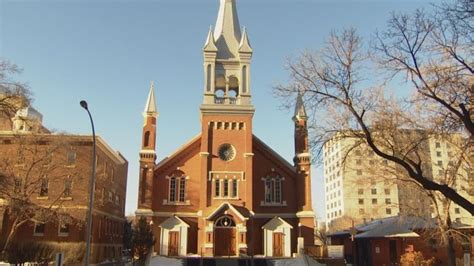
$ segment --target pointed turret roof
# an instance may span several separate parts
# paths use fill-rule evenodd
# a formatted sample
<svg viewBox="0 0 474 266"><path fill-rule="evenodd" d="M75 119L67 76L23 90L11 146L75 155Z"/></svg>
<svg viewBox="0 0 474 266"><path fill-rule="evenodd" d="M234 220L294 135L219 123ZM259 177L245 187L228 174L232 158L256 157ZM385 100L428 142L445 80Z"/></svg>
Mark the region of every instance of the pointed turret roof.
<svg viewBox="0 0 474 266"><path fill-rule="evenodd" d="M253 50L250 44L248 37L246 28L244 27L242 39L241 39L239 47L239 52L250 53L252 53Z"/></svg>
<svg viewBox="0 0 474 266"><path fill-rule="evenodd" d="M306 119L307 117L303 99L303 96L301 92L298 92L298 95L296 101L294 117L296 119Z"/></svg>
<svg viewBox="0 0 474 266"><path fill-rule="evenodd" d="M215 40L213 32L212 27L210 27L203 50L207 52L216 52L217 50L216 43L215 45Z"/></svg>
<svg viewBox="0 0 474 266"><path fill-rule="evenodd" d="M144 112L144 114L152 115L156 115L157 113L156 103L155 99L154 90L154 83L155 82L151 81L150 90L145 107Z"/></svg>

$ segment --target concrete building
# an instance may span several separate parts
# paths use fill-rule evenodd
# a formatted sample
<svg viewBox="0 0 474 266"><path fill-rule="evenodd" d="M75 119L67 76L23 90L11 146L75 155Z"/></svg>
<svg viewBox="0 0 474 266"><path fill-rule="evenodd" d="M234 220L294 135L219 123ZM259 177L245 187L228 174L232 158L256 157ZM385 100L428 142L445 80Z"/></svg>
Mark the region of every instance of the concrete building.
<svg viewBox="0 0 474 266"><path fill-rule="evenodd" d="M440 194L435 192L439 208L434 208L433 199L427 196L425 191L412 182L402 180L411 180L406 176L405 172L393 163L376 156L372 150L365 144L353 138L341 137L341 134L336 134L332 139L325 143L323 150L324 156L324 167L326 211L326 223L331 230L331 225L340 229L351 226L353 220L355 224L367 222L374 219L384 218L399 215L408 215L412 214L418 216L435 217L438 209L443 214L443 203L447 200ZM409 134L424 136L417 147L424 162L428 162L424 166L426 175L439 183L445 183L456 188L461 195L474 200L472 190L472 181L471 162L466 158L460 164L453 179L453 168L459 160L460 152L456 150L457 143L463 139L458 135L442 138L438 136L428 136L426 132L418 131L406 131L407 139ZM451 219L467 224L474 224L472 218L466 210L454 204L449 204Z"/></svg>
<svg viewBox="0 0 474 266"><path fill-rule="evenodd" d="M155 140L159 147L160 139L156 140L157 120L158 115L152 85L145 109L140 163L139 201L136 215L151 219L156 241L154 252L167 256L185 256L189 254L197 254L205 256L226 256L259 255L270 257L289 257L305 245L314 245L315 214L312 209L311 190L310 155L308 147L307 116L300 95L293 118L295 129L295 153L294 164L289 163L253 134L253 117L255 110L251 100L252 93L250 68L253 51L246 31L241 32L235 0L221 0L215 29L209 31L204 47L204 81L203 100L200 109L201 132L173 153L156 164Z"/></svg>
<svg viewBox="0 0 474 266"><path fill-rule="evenodd" d="M0 189L0 244L2 248L11 231L16 218L23 214L19 221L25 221L15 231L10 243L20 243L31 242L42 243L61 250L67 249L72 252L66 252L66 262L71 264L80 263L71 258L82 259L85 245L86 228L85 223L88 204L88 187L91 174L92 152L92 136L53 134L43 126L41 113L29 106L19 111L10 121L2 121L0 132L0 173L3 177ZM127 172L128 162L120 153L112 149L102 138L97 136L97 175L93 216L92 263L121 258L122 242L122 233L125 221L124 213L125 209ZM15 202L23 202L24 209L19 209ZM26 206L29 211L25 211Z"/></svg>

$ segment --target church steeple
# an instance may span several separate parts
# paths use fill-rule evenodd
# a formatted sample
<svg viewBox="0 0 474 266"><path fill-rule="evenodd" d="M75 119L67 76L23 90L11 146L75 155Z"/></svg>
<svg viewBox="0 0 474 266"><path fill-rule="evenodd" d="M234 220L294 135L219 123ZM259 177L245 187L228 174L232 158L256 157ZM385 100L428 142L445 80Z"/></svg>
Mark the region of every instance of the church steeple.
<svg viewBox="0 0 474 266"><path fill-rule="evenodd" d="M204 70L205 76L204 101L200 110L215 109L217 105L231 112L237 110L245 110L253 113L254 108L251 103L250 84L250 65L253 51L250 44L246 29L242 34L236 8L236 0L221 0L217 20L214 31L210 30L207 37L203 50L204 56Z"/></svg>
<svg viewBox="0 0 474 266"><path fill-rule="evenodd" d="M140 153L140 176L139 187L140 185L138 207L142 210L150 210L151 208L153 181L153 171L155 166L156 154L155 148L156 136L156 123L158 115L155 99L154 88L154 84L152 80L150 87L150 89L143 113L144 121L142 132L142 141Z"/></svg>

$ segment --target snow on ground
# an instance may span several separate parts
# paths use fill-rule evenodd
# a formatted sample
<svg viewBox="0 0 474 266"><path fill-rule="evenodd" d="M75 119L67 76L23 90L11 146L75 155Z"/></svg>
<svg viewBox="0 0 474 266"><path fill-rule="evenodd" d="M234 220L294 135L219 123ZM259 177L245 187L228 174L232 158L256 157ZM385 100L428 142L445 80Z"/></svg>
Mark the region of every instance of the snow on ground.
<svg viewBox="0 0 474 266"><path fill-rule="evenodd" d="M163 265L170 266L181 266L183 265L183 261L179 259L163 257L159 256L155 256L150 259L150 261L149 265L152 266L156 265L159 266Z"/></svg>

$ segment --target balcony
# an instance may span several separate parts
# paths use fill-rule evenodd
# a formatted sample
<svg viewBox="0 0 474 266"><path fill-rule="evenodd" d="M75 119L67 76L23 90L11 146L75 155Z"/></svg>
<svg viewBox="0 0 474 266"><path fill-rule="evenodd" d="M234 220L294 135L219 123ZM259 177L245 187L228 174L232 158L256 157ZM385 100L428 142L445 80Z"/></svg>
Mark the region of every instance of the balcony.
<svg viewBox="0 0 474 266"><path fill-rule="evenodd" d="M238 103L238 99L235 97L218 97L216 96L214 100L214 103L217 104L229 104L234 105Z"/></svg>

